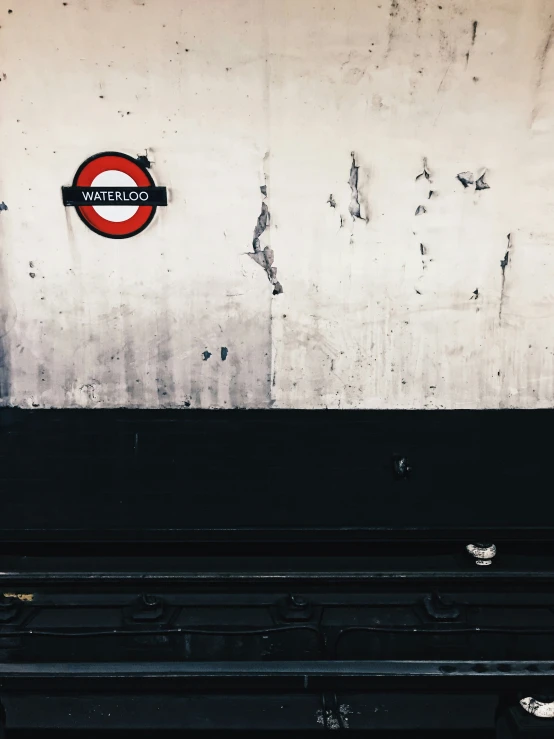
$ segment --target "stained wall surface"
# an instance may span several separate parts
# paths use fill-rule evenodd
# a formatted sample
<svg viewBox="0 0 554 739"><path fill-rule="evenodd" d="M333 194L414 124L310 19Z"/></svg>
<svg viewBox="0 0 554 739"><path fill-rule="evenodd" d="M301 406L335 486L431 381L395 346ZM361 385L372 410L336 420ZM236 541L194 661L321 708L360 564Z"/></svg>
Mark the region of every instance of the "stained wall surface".
<svg viewBox="0 0 554 739"><path fill-rule="evenodd" d="M554 0L89 0L0 0L0 404L27 407L531 408L552 406L554 392ZM129 240L110 240L91 232L61 200L61 185L70 185L77 167L92 154L110 150L149 157L153 179L168 188L170 201L144 232Z"/></svg>

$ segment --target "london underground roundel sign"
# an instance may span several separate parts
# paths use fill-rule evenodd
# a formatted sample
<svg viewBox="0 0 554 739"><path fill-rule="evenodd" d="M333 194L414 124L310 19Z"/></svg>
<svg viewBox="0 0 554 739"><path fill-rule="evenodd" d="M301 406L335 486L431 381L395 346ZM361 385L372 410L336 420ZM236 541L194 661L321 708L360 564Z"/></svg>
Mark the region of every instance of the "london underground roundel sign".
<svg viewBox="0 0 554 739"><path fill-rule="evenodd" d="M146 228L153 219L157 207L167 205L167 195L166 188L156 186L148 168L150 164L146 156L134 158L118 152L105 152L91 157L81 164L76 173L71 187L61 187L64 206L74 206L80 218L92 231L105 237L122 239L134 236Z"/></svg>

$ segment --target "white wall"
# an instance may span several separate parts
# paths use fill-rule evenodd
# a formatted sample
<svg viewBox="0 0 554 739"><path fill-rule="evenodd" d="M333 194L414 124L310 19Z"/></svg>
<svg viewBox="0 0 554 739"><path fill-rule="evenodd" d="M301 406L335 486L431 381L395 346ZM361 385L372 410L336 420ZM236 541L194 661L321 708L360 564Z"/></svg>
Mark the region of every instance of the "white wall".
<svg viewBox="0 0 554 739"><path fill-rule="evenodd" d="M224 407L459 408L551 406L554 393L554 0L67 0L0 0L0 198L9 208L0 212L0 377L4 403L27 407ZM105 239L87 230L72 208L64 209L60 193L84 158L105 150L149 154L156 183L169 187L171 203L139 237L121 241ZM274 296L265 270L248 256L263 197L259 188L266 183L271 221L260 242L273 248L283 293ZM470 170L476 178L485 171L490 190L465 189L455 175ZM358 169L361 218L352 218L351 151ZM511 249L503 280L502 267L510 233ZM421 177L425 157L431 180Z"/></svg>

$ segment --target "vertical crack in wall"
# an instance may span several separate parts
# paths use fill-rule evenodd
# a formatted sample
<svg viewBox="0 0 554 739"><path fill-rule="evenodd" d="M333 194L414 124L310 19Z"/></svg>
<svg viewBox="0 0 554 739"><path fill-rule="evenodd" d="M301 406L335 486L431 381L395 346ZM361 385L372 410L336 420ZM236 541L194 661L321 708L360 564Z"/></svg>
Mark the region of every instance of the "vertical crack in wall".
<svg viewBox="0 0 554 739"><path fill-rule="evenodd" d="M264 199L261 205L261 211L258 217L254 231L252 244L253 252L249 252L249 256L264 269L273 288L273 296L284 292L281 284L277 279L277 269L274 265L274 252L268 245L262 249L260 242L260 238L264 233L270 224L270 214L268 206L265 199L267 198L267 186L265 185L259 188Z"/></svg>
<svg viewBox="0 0 554 739"><path fill-rule="evenodd" d="M554 33L554 23L552 23L548 30L544 44L538 56L539 67L535 87L535 100L531 114L531 124L533 124L537 115L539 108L539 101L536 99L543 82L544 70L549 53L552 46L552 42Z"/></svg>
<svg viewBox="0 0 554 739"><path fill-rule="evenodd" d="M509 264L510 256L510 251L512 247L512 237L511 233L507 235L508 244L507 242L507 249L504 258L500 262L502 273L502 277L500 297L499 312L499 320L501 323L502 317L503 305L505 292L506 270Z"/></svg>

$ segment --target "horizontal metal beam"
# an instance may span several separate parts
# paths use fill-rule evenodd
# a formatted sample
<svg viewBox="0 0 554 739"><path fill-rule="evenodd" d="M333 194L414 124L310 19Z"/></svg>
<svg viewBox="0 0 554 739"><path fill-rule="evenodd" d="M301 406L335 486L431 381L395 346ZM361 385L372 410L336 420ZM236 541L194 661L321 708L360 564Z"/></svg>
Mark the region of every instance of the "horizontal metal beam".
<svg viewBox="0 0 554 739"><path fill-rule="evenodd" d="M385 677L428 677L447 678L469 676L476 678L494 677L554 677L554 663L545 661L519 661L510 663L485 661L452 661L434 662L420 660L416 661L319 661L275 662L158 662L98 663L0 663L0 681L12 678L101 678L120 679L136 677L145 678L230 678L239 677L258 678L308 678L349 677L362 678Z"/></svg>

